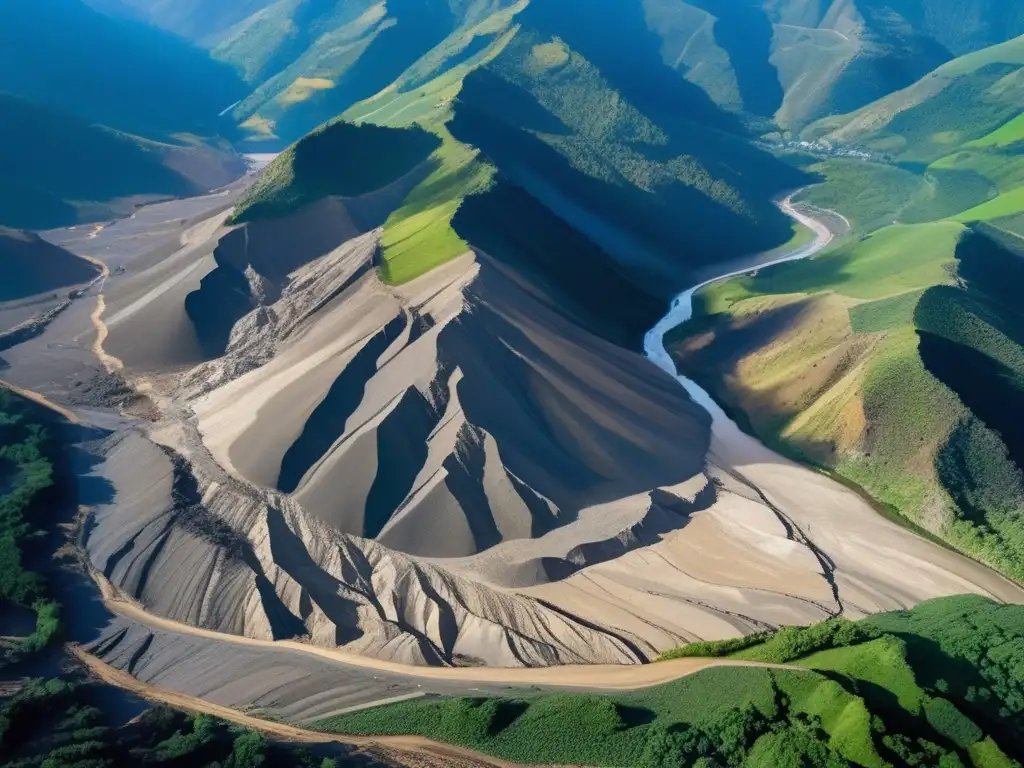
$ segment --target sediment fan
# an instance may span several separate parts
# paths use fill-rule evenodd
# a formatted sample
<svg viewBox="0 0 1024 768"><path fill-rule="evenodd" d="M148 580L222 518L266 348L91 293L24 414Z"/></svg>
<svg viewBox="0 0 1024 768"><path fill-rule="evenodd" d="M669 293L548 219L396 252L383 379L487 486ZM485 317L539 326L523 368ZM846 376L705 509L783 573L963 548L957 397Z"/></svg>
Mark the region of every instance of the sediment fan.
<svg viewBox="0 0 1024 768"><path fill-rule="evenodd" d="M75 633L80 655L155 686L304 721L422 693L501 695L507 686L635 688L695 672L704 662L645 663L681 645L908 608L931 598L966 593L1024 603L1024 590L995 571L881 517L860 493L780 455L741 430L693 380L677 376L675 361L725 357L724 340L742 349L797 350L799 383L821 388L800 345L826 328L881 334L880 320L902 319L916 345L919 318L911 301L860 312L861 299L891 300L876 283L907 281L905 250L927 260L914 296L966 306L1002 329L980 300L1007 296L981 266L1012 237L1003 209L1017 200L1015 109L1019 75L1019 13L957 31L948 24L951 2L762 3L546 0L186 3L94 0L105 13L148 19L207 48L230 92L246 78L238 103L198 111L197 126L227 123L238 148L282 150L268 167L205 195L140 207L129 219L32 235L0 233L0 257L26 278L0 316L21 331L3 353L5 383L74 421L83 559L111 615ZM875 181L917 174L909 162L941 163L955 132L958 171L999 168L995 194L929 220L858 237L896 213L877 202ZM966 91L992 127L902 131L912 112L947 107ZM729 370L720 391L743 389L730 403L781 402L770 426L790 425L791 403L770 376L744 389L746 369ZM218 150L175 153L175 173L205 181L167 193L184 195L223 182ZM847 218L845 178L859 183L869 210ZM929 133L928 155L881 155L909 149L900 137ZM838 159L831 142L858 135L871 146ZM866 261L871 267L870 296L845 295ZM693 286L757 269L757 276L695 293ZM897 90L913 99L906 114L875 98ZM956 340L928 338L921 348L934 360ZM954 277L946 251L968 256L981 256ZM929 211L919 186L898 213ZM699 311L681 346L663 333L692 318ZM846 345L869 353L880 335ZM941 174L916 179L939 194ZM826 284L828 296L792 298ZM783 157L792 145L818 154Z"/></svg>

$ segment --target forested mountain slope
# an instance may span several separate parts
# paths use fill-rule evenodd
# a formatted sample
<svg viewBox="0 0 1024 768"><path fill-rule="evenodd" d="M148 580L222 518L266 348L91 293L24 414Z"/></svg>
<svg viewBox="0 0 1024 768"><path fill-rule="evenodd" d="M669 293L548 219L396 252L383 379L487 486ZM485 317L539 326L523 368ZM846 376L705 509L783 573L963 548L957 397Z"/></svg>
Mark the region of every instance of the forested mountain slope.
<svg viewBox="0 0 1024 768"><path fill-rule="evenodd" d="M811 3L804 0L620 0L595 10L568 3L559 12L564 24L596 34L613 33L623 18L651 33L616 43L639 60L656 56L680 78L701 87L716 104L770 131L773 123L794 131L823 116L851 111L906 86L953 58L1024 34L1024 16L1015 4L992 0L838 0ZM235 0L203 6L159 0L91 0L94 6L117 17L140 17L203 46L245 79L252 91L232 112L253 143L274 147L284 146L354 103L380 92L420 58L450 58L449 67L482 51L528 0ZM458 37L476 29L472 48L457 45Z"/></svg>
<svg viewBox="0 0 1024 768"><path fill-rule="evenodd" d="M222 137L236 128L219 114L245 93L243 84L228 66L213 61L207 53L182 40L136 21L109 18L76 0L41 0L0 5L0 117L5 129L0 151L5 172L0 182L0 224L19 227L46 228L127 215L136 203L163 197L195 194L237 179L247 167Z"/></svg>
<svg viewBox="0 0 1024 768"><path fill-rule="evenodd" d="M35 103L72 114L84 120L153 139L165 140L178 133L215 136L226 127L217 115L246 93L243 83L228 66L213 61L206 52L174 36L130 20L114 20L88 7L82 0L36 0L32 2L4 3L0 10L0 89Z"/></svg>

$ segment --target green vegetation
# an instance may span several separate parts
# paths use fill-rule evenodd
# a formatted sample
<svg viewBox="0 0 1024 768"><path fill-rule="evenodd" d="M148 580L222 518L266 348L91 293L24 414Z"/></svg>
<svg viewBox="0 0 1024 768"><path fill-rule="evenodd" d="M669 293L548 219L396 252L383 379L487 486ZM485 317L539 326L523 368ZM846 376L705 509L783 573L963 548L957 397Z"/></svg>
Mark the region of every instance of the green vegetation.
<svg viewBox="0 0 1024 768"><path fill-rule="evenodd" d="M906 88L852 113L826 118L805 131L807 137L825 137L843 144L854 144L900 162L927 165L965 146L979 148L998 148L1001 140L991 141L986 138L1019 117L1024 84L1020 74L1024 61L1024 36L968 54L944 64ZM1005 135L1012 135L1014 128L1010 127Z"/></svg>
<svg viewBox="0 0 1024 768"><path fill-rule="evenodd" d="M681 333L716 332L717 353L695 351L682 360L734 408L747 411L752 428L767 441L792 455L830 469L944 541L1018 579L1024 578L1024 528L1019 519L1024 503L1024 432L1011 415L1024 405L1024 322L1013 287L1021 278L1023 241L995 227L946 222L890 227L805 262L786 264L706 288L695 299L698 322ZM768 351L761 340L731 330L735 318L782 318L794 296L818 308L801 316L798 329ZM826 380L845 394L833 397L818 384L804 385L807 362L844 361ZM789 399L776 405L760 400L756 410L745 409L747 391L763 389L769 376L773 386L787 388ZM743 360L746 379L732 378L728 388L719 385Z"/></svg>
<svg viewBox="0 0 1024 768"><path fill-rule="evenodd" d="M880 299L925 286L949 282L957 243L964 227L951 221L912 226L890 226L864 238L803 261L786 263L762 270L752 275L712 284L700 290L695 298L695 317L729 311L739 302L758 295L808 293L833 290L854 299Z"/></svg>
<svg viewBox="0 0 1024 768"><path fill-rule="evenodd" d="M800 185L806 176L751 146L746 139L716 130L728 117L705 104L706 99L674 86L682 111L665 114L664 102L649 103L634 79L623 81L603 44L608 31L601 28L582 33L566 19L571 9L532 5L517 17L522 27L490 63L466 76L448 126L454 138L480 149L506 179L516 183L620 262L643 265L649 272L683 283L686 269L751 251L768 250L790 240L794 231L769 200L789 184ZM637 66L659 81L663 76L662 64L642 57ZM635 18L622 18L621 35L632 36ZM611 15L632 13L621 7Z"/></svg>
<svg viewBox="0 0 1024 768"><path fill-rule="evenodd" d="M490 186L494 171L493 167L478 159L478 152L458 142L442 126L437 128L443 142L432 156L436 169L408 194L402 205L386 221L382 238L382 278L393 284L403 283L427 272L445 262L469 251L469 245L452 229L451 222L465 197L482 192Z"/></svg>
<svg viewBox="0 0 1024 768"><path fill-rule="evenodd" d="M681 658L700 657L721 657L733 654L753 646L759 645L773 635L773 632L760 632L744 636L716 641L698 641L664 652L657 659L661 661Z"/></svg>
<svg viewBox="0 0 1024 768"><path fill-rule="evenodd" d="M78 0L34 0L0 5L0 90L86 122L164 142L172 141L172 136L184 133L213 138L232 126L217 117L224 108L243 97L247 89L228 66L212 61L208 54L180 38L131 19L112 20ZM4 117L5 144L12 142L7 131L11 126ZM111 159L107 161L108 172L119 165ZM88 150L81 151L80 158L88 158Z"/></svg>
<svg viewBox="0 0 1024 768"><path fill-rule="evenodd" d="M508 31L512 19L525 3L506 0L484 3L426 3L409 0L391 0L387 5L363 0L341 3L324 3L313 0L285 0L270 4L205 40L216 59L232 64L255 89L233 109L234 118L248 134L247 141L271 147L290 143L327 119L344 113L347 120L393 125L436 119L457 92L462 76L490 56Z"/></svg>
<svg viewBox="0 0 1024 768"><path fill-rule="evenodd" d="M897 222L902 212L913 199L924 194L925 182L921 176L896 166L850 159L830 159L812 165L807 169L822 177L824 182L809 187L796 196L796 202L802 202L824 209L841 211L848 219L856 232L866 234Z"/></svg>
<svg viewBox="0 0 1024 768"><path fill-rule="evenodd" d="M1003 148L1011 146L1016 143L1024 141L1024 113L1016 117L988 135L966 144L965 147L974 148Z"/></svg>
<svg viewBox="0 0 1024 768"><path fill-rule="evenodd" d="M52 449L46 429L33 414L33 408L7 390L0 389L0 518L0 607L7 603L35 610L37 618L36 631L31 635L6 649L6 656L11 657L42 649L59 631L59 605L49 599L44 578L26 566L27 546L36 529L32 522L31 511L53 483L53 466L48 454Z"/></svg>
<svg viewBox="0 0 1024 768"><path fill-rule="evenodd" d="M956 218L961 221L967 221L988 220L1012 216L1017 214L1024 213L1024 185L1000 195L992 200L959 214Z"/></svg>
<svg viewBox="0 0 1024 768"><path fill-rule="evenodd" d="M123 713L109 716L104 709L112 703L110 693L63 657L63 652L54 646L60 634L60 605L51 593L46 571L50 558L41 555L39 542L53 534L52 493L59 448L45 424L48 412L4 389L0 389L0 612L13 605L32 608L36 614L36 629L25 638L3 638L0 659L7 681L0 696L0 763L7 768L117 768L128 765L227 768L337 768L337 761L295 746L268 743L260 733L233 726L203 714L194 716L161 707L148 709L126 725L112 728L111 721L124 722ZM66 671L57 679L28 678L23 675L37 660L46 663L43 653L52 656ZM121 699L119 704L144 709L144 704Z"/></svg>
<svg viewBox="0 0 1024 768"><path fill-rule="evenodd" d="M239 201L232 218L234 223L263 218L279 217L295 211L303 206L329 195L358 196L377 190L396 180L423 162L440 143L437 138L418 128L397 129L368 125L354 125L338 119L321 126L277 157Z"/></svg>
<svg viewBox="0 0 1024 768"><path fill-rule="evenodd" d="M508 760L536 764L656 767L682 765L796 766L800 765L843 766L862 746L867 754L872 754L867 713L856 723L857 700L838 684L812 673L745 668L725 668L711 670L643 691L613 696L558 694L496 699L448 698L410 701L329 719L318 724L322 729L351 734L415 734L468 747ZM842 743L845 732L855 732L860 744ZM877 753L869 764L882 765Z"/></svg>
<svg viewBox="0 0 1024 768"><path fill-rule="evenodd" d="M260 733L235 727L207 715L189 715L163 707L149 709L127 725L112 728L102 709L90 703L99 693L97 686L75 677L67 679L30 680L14 694L0 700L0 761L9 768L113 768L130 765L218 767L227 768L336 768L337 762L297 746L269 743Z"/></svg>
<svg viewBox="0 0 1024 768"><path fill-rule="evenodd" d="M911 324L923 290L906 292L893 297L859 304L849 310L852 333L874 333L894 329Z"/></svg>
<svg viewBox="0 0 1024 768"><path fill-rule="evenodd" d="M419 699L326 719L317 726L333 732L367 735L415 734L471 748L515 762L609 766L735 765L740 766L961 766L1008 765L1024 756L1024 703L1018 666L1024 662L1024 607L999 605L977 595L933 600L912 609L854 621L836 618L807 628L792 627L742 640L694 644L665 654L662 659L708 654L789 665L793 668L723 667L709 669L667 684L624 694L594 695L533 693L502 698L439 698Z"/></svg>

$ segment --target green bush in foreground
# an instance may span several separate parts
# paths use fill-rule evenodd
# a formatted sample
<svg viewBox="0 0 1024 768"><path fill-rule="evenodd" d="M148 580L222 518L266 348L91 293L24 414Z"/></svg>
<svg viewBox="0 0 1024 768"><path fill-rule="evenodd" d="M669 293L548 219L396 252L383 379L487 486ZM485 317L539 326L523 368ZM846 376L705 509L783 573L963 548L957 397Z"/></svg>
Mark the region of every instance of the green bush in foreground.
<svg viewBox="0 0 1024 768"><path fill-rule="evenodd" d="M835 618L807 627L785 627L773 634L762 642L730 655L734 658L769 663L786 663L826 649L849 646L865 642L878 636L878 632L843 618Z"/></svg>
<svg viewBox="0 0 1024 768"><path fill-rule="evenodd" d="M716 641L703 641L691 643L662 653L657 660L664 661L678 658L699 657L718 657L727 656L763 642L774 636L774 632L762 632L736 638L732 638Z"/></svg>

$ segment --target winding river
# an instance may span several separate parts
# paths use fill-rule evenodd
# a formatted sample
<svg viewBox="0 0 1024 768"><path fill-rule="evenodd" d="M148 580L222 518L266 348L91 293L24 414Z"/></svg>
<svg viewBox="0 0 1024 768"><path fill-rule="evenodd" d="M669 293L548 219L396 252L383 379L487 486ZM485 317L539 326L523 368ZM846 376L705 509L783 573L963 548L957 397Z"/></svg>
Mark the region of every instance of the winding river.
<svg viewBox="0 0 1024 768"><path fill-rule="evenodd" d="M692 298L695 291L711 283L752 272L776 264L810 257L820 252L832 242L834 234L825 224L801 212L794 207L790 196L779 203L779 208L788 216L814 232L815 240L778 258L752 263L748 266L712 278L687 289L673 300L668 312L644 337L644 353L647 359L676 378L694 401L706 410L712 416L712 432L722 439L725 434L736 437L741 435L751 441L724 412L707 392L691 379L678 374L676 366L664 345L664 337L669 331L691 319L693 310Z"/></svg>

